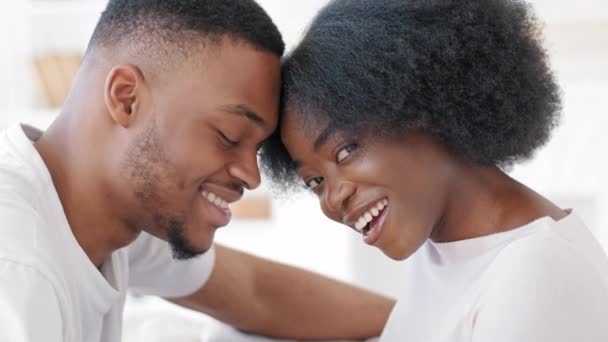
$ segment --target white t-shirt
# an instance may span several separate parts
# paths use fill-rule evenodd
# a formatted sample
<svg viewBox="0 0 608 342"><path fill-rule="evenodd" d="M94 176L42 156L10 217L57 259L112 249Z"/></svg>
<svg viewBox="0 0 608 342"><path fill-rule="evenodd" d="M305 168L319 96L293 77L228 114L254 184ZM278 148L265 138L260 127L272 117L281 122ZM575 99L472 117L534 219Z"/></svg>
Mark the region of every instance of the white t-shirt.
<svg viewBox="0 0 608 342"><path fill-rule="evenodd" d="M127 289L136 289L139 293L170 297L187 296L204 286L214 266L214 250L189 261L174 261L168 243L143 232L134 243L113 253L99 271L80 247L69 226L59 199L46 166L32 143L41 133L25 126L17 125L0 134L0 341L21 342L116 342L121 340L122 314Z"/></svg>
<svg viewBox="0 0 608 342"><path fill-rule="evenodd" d="M608 341L608 263L605 253L591 233L574 213L570 213L567 217L557 222L549 218L543 218L515 230L479 238L449 243L427 242L407 261L408 283L404 284L403 291L382 335L380 342L604 342Z"/></svg>

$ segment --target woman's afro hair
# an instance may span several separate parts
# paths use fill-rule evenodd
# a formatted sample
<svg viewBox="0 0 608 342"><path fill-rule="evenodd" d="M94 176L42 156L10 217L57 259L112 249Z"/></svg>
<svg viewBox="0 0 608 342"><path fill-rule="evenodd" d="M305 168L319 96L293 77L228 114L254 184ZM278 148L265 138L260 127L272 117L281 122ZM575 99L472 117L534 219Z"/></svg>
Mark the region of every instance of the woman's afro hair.
<svg viewBox="0 0 608 342"><path fill-rule="evenodd" d="M282 116L287 110L305 130L318 129L328 123L345 132L365 131L378 138L401 136L412 130L421 130L434 134L449 148L470 162L505 167L531 157L534 151L546 142L561 113L560 91L549 66L547 54L542 45L541 27L531 7L521 0L334 0L318 13L299 45L283 60ZM262 168L281 189L291 188L298 183L293 165L277 131L265 144L261 152Z"/></svg>

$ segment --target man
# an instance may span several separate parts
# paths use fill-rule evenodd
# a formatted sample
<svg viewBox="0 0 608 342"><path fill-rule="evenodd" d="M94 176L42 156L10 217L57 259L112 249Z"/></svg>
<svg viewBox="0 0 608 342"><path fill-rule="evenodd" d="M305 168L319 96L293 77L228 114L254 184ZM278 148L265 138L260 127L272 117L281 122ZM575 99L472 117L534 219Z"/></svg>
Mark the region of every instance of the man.
<svg viewBox="0 0 608 342"><path fill-rule="evenodd" d="M258 187L260 180L256 154L259 147L276 127L280 81L279 68L284 46L278 31L264 11L251 0L110 0L97 26L62 113L45 133L23 126L15 126L0 136L0 322L0 341L119 341L125 294L129 288L171 299L178 304L205 312L242 330L272 336L298 339L363 338L379 334L394 303L379 296L303 271L212 244L215 229L230 223L230 204L240 199L244 191Z"/></svg>

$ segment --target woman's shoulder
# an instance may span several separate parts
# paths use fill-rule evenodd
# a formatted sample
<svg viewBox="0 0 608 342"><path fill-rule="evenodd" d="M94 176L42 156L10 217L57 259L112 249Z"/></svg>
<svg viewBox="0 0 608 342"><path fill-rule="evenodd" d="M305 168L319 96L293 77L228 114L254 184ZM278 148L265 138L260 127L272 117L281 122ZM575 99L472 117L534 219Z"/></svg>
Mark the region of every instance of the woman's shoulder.
<svg viewBox="0 0 608 342"><path fill-rule="evenodd" d="M592 341L605 341L608 336L608 328L602 320L608 313L608 265L606 254L591 233L578 217L570 216L557 222L551 221L531 234L513 241L503 248L486 270L476 308L477 315L476 328L481 340L495 333L497 328L507 326L511 328L504 340L565 341L579 340ZM522 336L535 336L535 339L521 339Z"/></svg>
<svg viewBox="0 0 608 342"><path fill-rule="evenodd" d="M596 238L576 214L572 212L569 216L559 221L546 220L545 224L526 236L512 241L499 252L484 273L483 291L486 300L491 300L492 296L509 294L509 297L516 296L534 301L538 298L540 292L549 297L562 301L571 300L573 304L589 299L601 301L608 308L608 257Z"/></svg>
<svg viewBox="0 0 608 342"><path fill-rule="evenodd" d="M601 278L608 278L608 259L604 250L598 241L576 213L572 212L566 217L558 221L554 221L550 219L544 220L543 224L528 234L510 242L497 254L489 269L496 269L505 274L510 274L524 272L528 273L541 274L546 276L553 272L560 277L568 276L567 270L583 269Z"/></svg>

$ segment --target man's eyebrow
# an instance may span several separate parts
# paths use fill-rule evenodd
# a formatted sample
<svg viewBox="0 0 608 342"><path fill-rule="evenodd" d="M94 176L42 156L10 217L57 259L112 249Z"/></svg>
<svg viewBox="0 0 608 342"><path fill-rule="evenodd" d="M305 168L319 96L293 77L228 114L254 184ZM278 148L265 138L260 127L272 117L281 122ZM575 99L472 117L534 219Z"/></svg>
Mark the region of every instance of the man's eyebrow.
<svg viewBox="0 0 608 342"><path fill-rule="evenodd" d="M224 112L240 115L245 117L251 121L251 122L265 130L269 127L268 126L264 119L254 111L244 105L238 104L240 105L226 105L221 107L221 110L226 111Z"/></svg>

